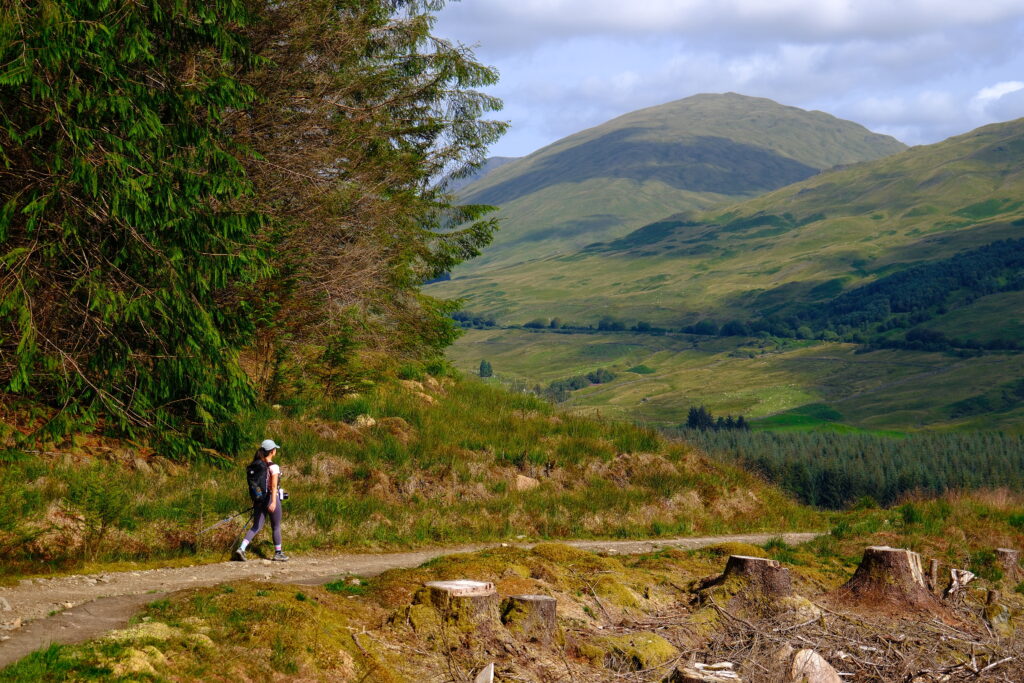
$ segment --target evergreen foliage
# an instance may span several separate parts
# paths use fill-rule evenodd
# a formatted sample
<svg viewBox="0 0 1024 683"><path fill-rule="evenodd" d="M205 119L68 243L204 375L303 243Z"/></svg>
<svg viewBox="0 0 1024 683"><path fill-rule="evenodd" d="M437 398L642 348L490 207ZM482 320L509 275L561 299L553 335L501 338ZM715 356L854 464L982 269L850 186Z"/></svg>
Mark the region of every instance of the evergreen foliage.
<svg viewBox="0 0 1024 683"><path fill-rule="evenodd" d="M561 403L567 401L571 396L571 392L596 384L600 384L614 381L616 374L604 368L600 368L585 375L580 375L561 380L552 381L547 388L536 392L555 403Z"/></svg>
<svg viewBox="0 0 1024 683"><path fill-rule="evenodd" d="M279 276L252 294L256 300L274 302L262 321L260 344L249 351L260 392L269 397L297 389L308 381L329 392L344 392L366 371L368 356L389 364L396 357L414 361L433 356L454 340L459 331L451 316L456 306L421 294L420 284L443 275L489 242L497 222L485 216L492 207L456 204L443 180L468 175L485 161L487 146L503 133L506 124L481 118L501 106L500 101L475 89L495 83L498 73L474 60L471 51L433 36L434 13L445 5L441 0L286 0L253 5L259 19L247 33L264 66L245 78L261 95L260 102L230 120L238 139L259 153L246 165L260 193L260 209L276 218L275 231L266 237L275 247Z"/></svg>
<svg viewBox="0 0 1024 683"><path fill-rule="evenodd" d="M482 378L488 378L493 376L493 369L491 363L487 360L481 360L479 368L479 376Z"/></svg>
<svg viewBox="0 0 1024 683"><path fill-rule="evenodd" d="M481 118L501 102L474 89L495 83L497 72L475 61L470 50L431 35L440 0L234 0L140 3L123 0L13 1L0 8L0 161L0 390L51 406L54 414L40 434L55 436L96 424L115 434L155 440L165 453L194 457L204 445L232 451L238 446L237 414L252 405L256 389L266 397L311 390L329 393L345 390L370 367L433 358L458 335L451 303L424 296L418 288L481 250L497 227L486 206L458 206L442 180L472 173L506 124Z"/></svg>
<svg viewBox="0 0 1024 683"><path fill-rule="evenodd" d="M713 431L706 430L680 433L716 459L741 466L763 475L806 503L829 508L845 508L868 496L884 505L892 504L909 493L936 495L947 491L1003 487L1019 490L1024 489L1024 436L985 432L947 434L922 434L896 438L865 434L822 432Z"/></svg>
<svg viewBox="0 0 1024 683"><path fill-rule="evenodd" d="M451 318L463 328L473 328L477 329L492 328L498 324L493 316L481 315L466 311L456 311L451 314Z"/></svg>
<svg viewBox="0 0 1024 683"><path fill-rule="evenodd" d="M749 425L743 415L736 417L731 415L724 417L720 416L716 419L713 415L704 405L689 408L685 428L690 430L707 431L738 430L749 430Z"/></svg>
<svg viewBox="0 0 1024 683"><path fill-rule="evenodd" d="M984 344L967 339L950 339L940 332L918 326L953 308L968 305L981 296L1024 289L1024 240L1001 240L939 261L914 265L819 304L805 307L797 312L788 321L769 320L767 327L780 324L798 328L797 334L851 341L870 340L874 345L932 351L953 348L977 348L1020 349L1020 342L1014 339L998 340ZM911 327L902 340L882 337L887 331ZM808 334L812 327L817 333ZM754 327L765 327L763 322ZM720 334L727 334L724 327Z"/></svg>
<svg viewBox="0 0 1024 683"><path fill-rule="evenodd" d="M234 208L252 190L235 155L239 152L220 127L226 112L246 110L255 94L231 75L252 63L238 30L248 19L241 1L142 3L121 0L12 1L0 9L0 323L0 389L47 403L57 409L43 432L55 437L83 424L100 424L131 437L148 431L169 454L196 454L196 438L227 449L237 445L231 419L253 396L235 357L253 332L253 316L227 292L267 273L253 240L262 222L257 214Z"/></svg>

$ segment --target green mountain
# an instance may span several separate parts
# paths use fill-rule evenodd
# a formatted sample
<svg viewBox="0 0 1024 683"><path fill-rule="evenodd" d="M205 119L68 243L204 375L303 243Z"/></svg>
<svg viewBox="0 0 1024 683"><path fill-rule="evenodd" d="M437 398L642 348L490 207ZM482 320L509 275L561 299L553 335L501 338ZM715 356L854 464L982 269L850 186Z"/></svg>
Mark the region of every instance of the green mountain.
<svg viewBox="0 0 1024 683"><path fill-rule="evenodd" d="M566 138L493 171L460 192L467 202L500 205L503 228L487 252L459 272L472 274L488 268L574 250L592 242L618 238L658 218L682 210L701 210L760 194L810 177L825 168L886 156L906 148L899 141L821 112L809 112L765 99L729 94L704 94L633 112Z"/></svg>
<svg viewBox="0 0 1024 683"><path fill-rule="evenodd" d="M1024 320L1024 127L1023 119L989 126L933 145L912 148L887 158L832 170L757 198L708 212L678 214L649 224L623 237L592 244L582 249L448 282L449 292L466 296L466 310L496 317L500 324L559 317L561 324L596 325L602 317L616 318L628 328L640 322L674 331L670 336L518 333L514 330L469 334L451 354L460 366L489 357L497 375L541 383L606 366L621 373L642 364L657 370L573 393L574 405L670 423L684 418L686 406L704 402L717 411L768 417L824 403L850 423L871 428L900 429L942 425L1009 428L1024 420L1024 355L1020 351ZM749 341L759 333L790 338L794 343ZM679 335L681 328L720 336Z"/></svg>
<svg viewBox="0 0 1024 683"><path fill-rule="evenodd" d="M606 315L678 327L709 318L720 324L733 319L752 321L763 316L795 314L794 304L821 302L919 263L940 261L1000 240L1020 237L1024 192L1024 119L985 127L937 144L912 148L887 158L823 172L800 183L716 211L677 214L649 224L615 240L594 243L571 254L557 255L500 269L489 269L445 283L445 294L467 297L466 309L497 316L499 320L518 323L543 315L589 324Z"/></svg>

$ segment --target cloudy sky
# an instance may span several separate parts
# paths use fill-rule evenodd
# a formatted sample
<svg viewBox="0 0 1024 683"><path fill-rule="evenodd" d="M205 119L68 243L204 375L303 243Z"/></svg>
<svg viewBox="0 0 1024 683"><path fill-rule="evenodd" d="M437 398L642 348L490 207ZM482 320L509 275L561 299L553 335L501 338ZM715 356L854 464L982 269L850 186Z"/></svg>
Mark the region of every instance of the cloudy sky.
<svg viewBox="0 0 1024 683"><path fill-rule="evenodd" d="M512 122L512 130L491 150L495 155L521 156L562 137L633 110L704 92L732 92L774 99L780 103L829 112L915 145L934 142L984 124L1024 117L1024 0L463 0L451 3L440 13L436 34L473 46L480 61L498 67L503 81L490 91L506 102L500 117Z"/></svg>

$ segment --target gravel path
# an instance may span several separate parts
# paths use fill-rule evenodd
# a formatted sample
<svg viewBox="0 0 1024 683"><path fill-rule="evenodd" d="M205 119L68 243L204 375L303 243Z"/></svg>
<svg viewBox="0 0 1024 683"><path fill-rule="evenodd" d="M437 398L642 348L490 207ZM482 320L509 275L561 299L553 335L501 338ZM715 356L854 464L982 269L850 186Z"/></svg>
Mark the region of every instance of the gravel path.
<svg viewBox="0 0 1024 683"><path fill-rule="evenodd" d="M120 628L144 605L174 591L246 579L310 585L326 583L346 575L373 576L393 568L412 568L438 556L479 550L505 544L480 544L420 551L382 554L345 554L295 557L286 564L257 559L243 563L231 562L127 572L28 579L13 587L0 588L0 668L5 667L31 652L53 643L75 643L94 638L109 630ZM726 542L764 543L770 539L779 537L791 544L806 542L819 535L815 533L790 533L786 534L760 534L632 541L567 541L569 545L593 551L624 554L650 552L667 547L690 549ZM514 544L528 549L533 544Z"/></svg>

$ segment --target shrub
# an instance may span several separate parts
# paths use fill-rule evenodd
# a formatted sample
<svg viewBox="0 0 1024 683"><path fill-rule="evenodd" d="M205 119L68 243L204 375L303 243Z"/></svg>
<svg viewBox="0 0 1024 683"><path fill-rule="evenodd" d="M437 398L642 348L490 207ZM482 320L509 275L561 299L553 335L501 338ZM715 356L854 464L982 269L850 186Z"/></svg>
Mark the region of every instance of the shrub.
<svg viewBox="0 0 1024 683"><path fill-rule="evenodd" d="M410 380L422 380L424 377L424 371L419 365L413 364L404 364L397 369L396 375L399 379Z"/></svg>
<svg viewBox="0 0 1024 683"><path fill-rule="evenodd" d="M359 396L345 400L326 404L319 411L321 417L329 420L351 422L358 416L364 414L371 414L371 402L367 397Z"/></svg>
<svg viewBox="0 0 1024 683"><path fill-rule="evenodd" d="M907 525L918 524L924 521L924 517L918 506L913 503L908 503L903 505L898 509L903 522Z"/></svg>

